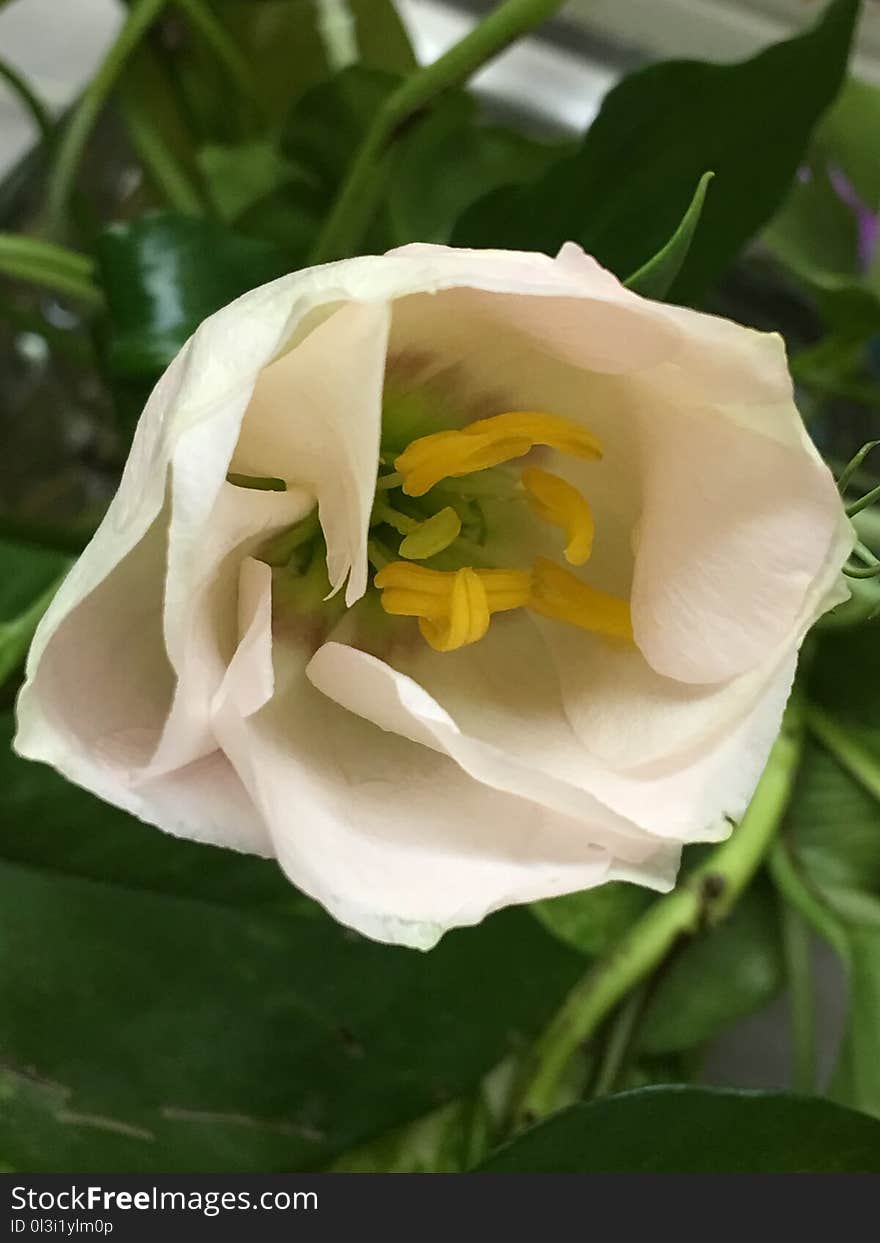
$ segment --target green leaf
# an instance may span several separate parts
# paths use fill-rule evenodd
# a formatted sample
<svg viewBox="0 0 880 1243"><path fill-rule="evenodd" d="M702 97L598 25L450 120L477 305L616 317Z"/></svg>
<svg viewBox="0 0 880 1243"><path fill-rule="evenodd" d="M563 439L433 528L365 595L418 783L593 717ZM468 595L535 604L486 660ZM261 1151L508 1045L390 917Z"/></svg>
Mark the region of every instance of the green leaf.
<svg viewBox="0 0 880 1243"><path fill-rule="evenodd" d="M810 668L809 695L833 723L833 730L819 729L805 756L788 819L784 841L789 862L804 893L785 884L785 875L777 877L783 891L822 934L827 936L842 958L848 981L849 1000L847 1025L832 1086L835 1097L880 1117L880 1061L877 1056L877 1034L880 1029L880 800L855 776L860 766L849 764L849 742L880 765L880 709L876 694L880 670L880 626L875 621L844 633L832 631L822 636ZM833 742L835 754L826 749Z"/></svg>
<svg viewBox="0 0 880 1243"><path fill-rule="evenodd" d="M556 165L543 177L514 194L496 192L467 213L453 234L456 244L536 249L554 253L565 240L575 240L622 277L634 272L658 251L675 230L705 169L714 169L717 179L682 270L669 295L676 301L698 301L778 207L806 149L813 127L836 96L844 74L859 0L833 0L815 27L740 64L720 65L681 60L652 65L627 77L608 94L578 153Z"/></svg>
<svg viewBox="0 0 880 1243"><path fill-rule="evenodd" d="M343 929L286 883L273 863L172 838L96 801L43 768L3 754L4 816L0 836L0 1038L6 1074L1 1077L0 1162L19 1170L259 1172L311 1168L466 1093L549 1017L582 968L582 960L553 941L522 911L505 912L476 928L451 934L428 955L372 944Z"/></svg>
<svg viewBox="0 0 880 1243"><path fill-rule="evenodd" d="M880 87L849 76L834 105L820 126L815 146L836 162L849 178L859 195L869 207L880 208L880 163L877 158L876 136L880 129Z"/></svg>
<svg viewBox="0 0 880 1243"><path fill-rule="evenodd" d="M865 257L860 251L859 204L848 200L854 194L865 212L880 212L880 175L876 153L876 135L880 121L880 89L849 78L818 130L807 161L780 210L762 238L773 256L815 299L824 318L835 331L861 337L880 331L880 283L866 268ZM847 186L835 185L833 178L844 178Z"/></svg>
<svg viewBox="0 0 880 1243"><path fill-rule="evenodd" d="M637 1046L640 1053L660 1055L693 1049L717 1036L725 1027L766 1005L782 987L783 974L777 912L770 886L755 882L724 921L694 938L673 960L668 970L664 973L641 1021Z"/></svg>
<svg viewBox="0 0 880 1243"><path fill-rule="evenodd" d="M279 224L288 221L295 244L301 247L296 256L298 262L305 262L322 220L331 209L342 181L373 117L400 80L398 75L353 64L307 92L293 108L282 133L281 145L284 155L307 175L309 185L295 188L297 194L274 195L273 206ZM387 210L378 214L362 248L369 252L383 252L395 244L395 238L389 226ZM376 166L372 192L383 197L388 193L387 163ZM241 222L242 227L265 229L265 214L262 220L247 219Z"/></svg>
<svg viewBox="0 0 880 1243"><path fill-rule="evenodd" d="M165 367L203 319L244 292L282 274L287 264L273 244L236 234L218 222L170 213L157 213L109 226L96 241L96 255L108 306L109 338L107 350L109 366L118 375L135 378L149 378Z"/></svg>
<svg viewBox="0 0 880 1243"><path fill-rule="evenodd" d="M651 1087L574 1106L530 1130L489 1158L478 1171L494 1173L590 1172L737 1173L831 1173L880 1171L880 1122L824 1100L768 1093L723 1091L682 1087Z"/></svg>
<svg viewBox="0 0 880 1243"><path fill-rule="evenodd" d="M392 0L346 0L346 5L353 17L358 51L358 62L363 65L396 73L406 74L416 67L417 63L406 29L397 12Z"/></svg>
<svg viewBox="0 0 880 1243"><path fill-rule="evenodd" d="M284 158L273 143L265 141L232 145L213 144L202 148L197 155L198 163L212 201L222 219L230 224L258 202L282 187L296 181L308 181L308 175Z"/></svg>
<svg viewBox="0 0 880 1243"><path fill-rule="evenodd" d="M304 168L318 185L324 203L330 202L348 168L352 158L378 109L401 80L398 75L354 64L309 90L291 110L282 134L282 151L299 167Z"/></svg>
<svg viewBox="0 0 880 1243"><path fill-rule="evenodd" d="M625 283L631 289L643 296L658 299L665 297L677 278L690 250L694 234L701 216L708 187L715 173L711 172L703 173L690 204L675 232L657 254L628 278Z"/></svg>
<svg viewBox="0 0 880 1243"><path fill-rule="evenodd" d="M652 895L646 889L624 882L611 882L593 889L533 903L530 908L543 925L563 942L589 956L597 956L607 952L617 940L644 912L652 901Z"/></svg>
<svg viewBox="0 0 880 1243"><path fill-rule="evenodd" d="M398 244L410 241L448 242L456 220L468 206L495 187L522 184L543 172L567 147L535 141L511 129L481 123L476 101L463 92L456 92L439 99L426 119L414 126L399 144L388 188L388 207L395 239Z"/></svg>
<svg viewBox="0 0 880 1243"><path fill-rule="evenodd" d="M795 183L782 208L763 235L763 240L770 253L789 275L811 295L828 325L847 339L862 338L880 330L880 290L873 288L859 269L858 228L856 216L837 193L830 180L827 160L814 156L804 170L804 177Z"/></svg>
<svg viewBox="0 0 880 1243"><path fill-rule="evenodd" d="M6 539L0 539L0 622L10 621L27 609L55 583L70 563L69 558L53 551L19 543Z"/></svg>

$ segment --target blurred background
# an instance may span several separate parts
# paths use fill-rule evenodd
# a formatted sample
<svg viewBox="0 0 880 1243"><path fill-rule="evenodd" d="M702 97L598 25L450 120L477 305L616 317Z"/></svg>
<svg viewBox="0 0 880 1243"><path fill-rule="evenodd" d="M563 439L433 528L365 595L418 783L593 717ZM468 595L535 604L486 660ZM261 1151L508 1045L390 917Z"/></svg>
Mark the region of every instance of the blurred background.
<svg viewBox="0 0 880 1243"><path fill-rule="evenodd" d="M498 109L509 110L547 127L580 132L593 117L605 92L625 70L650 59L693 57L727 62L741 59L780 39L813 18L822 5L813 0L572 0L538 37L526 38L481 72L471 84ZM27 4L11 3L0 14L0 48L27 75L43 100L57 113L70 103L97 64L123 18L118 0L75 0L60 6L53 0L31 0ZM429 63L461 36L490 5L486 0L399 0L398 9L408 29L418 60ZM10 168L37 136L10 93L0 82L0 171ZM870 0L861 27L852 71L869 81L880 82L880 3ZM333 0L325 4L332 21Z"/></svg>

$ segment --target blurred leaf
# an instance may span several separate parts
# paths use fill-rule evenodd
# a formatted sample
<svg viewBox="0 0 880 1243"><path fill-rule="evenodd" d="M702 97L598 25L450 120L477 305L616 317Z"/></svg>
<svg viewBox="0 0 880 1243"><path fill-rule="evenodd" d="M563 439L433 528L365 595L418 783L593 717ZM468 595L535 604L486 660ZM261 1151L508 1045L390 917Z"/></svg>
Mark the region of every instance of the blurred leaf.
<svg viewBox="0 0 880 1243"><path fill-rule="evenodd" d="M359 64L396 73L406 74L416 67L417 63L404 23L400 19L392 0L344 0L354 19Z"/></svg>
<svg viewBox="0 0 880 1243"><path fill-rule="evenodd" d="M778 262L813 295L827 323L837 331L860 337L880 331L880 282L872 282L869 272L870 214L880 212L880 173L876 151L880 120L880 89L849 78L817 131L809 153L785 201L764 235L764 242Z"/></svg>
<svg viewBox="0 0 880 1243"><path fill-rule="evenodd" d="M396 241L448 242L454 223L467 207L493 188L520 184L542 173L567 147L534 141L511 129L481 124L476 101L462 91L441 98L426 119L414 126L399 144L388 193L390 215Z"/></svg>
<svg viewBox="0 0 880 1243"><path fill-rule="evenodd" d="M107 300L109 328L108 359L111 370L122 376L145 378L157 374L171 359L203 319L244 292L283 273L286 265L277 247L267 242L240 236L218 222L170 213L157 213L107 227L96 241L96 253L102 285Z"/></svg>
<svg viewBox="0 0 880 1243"><path fill-rule="evenodd" d="M833 756L818 741L812 741L799 777L784 836L789 858L808 895L803 914L811 919L810 903L818 903L824 913L822 928L841 954L848 978L849 1008L847 1026L831 1090L839 1100L880 1116L880 1060L877 1055L880 1026L880 802L847 770L845 753ZM832 631L822 636L810 668L809 695L858 746L880 763L880 707L875 690L880 682L880 625L874 621L844 633Z"/></svg>
<svg viewBox="0 0 880 1243"><path fill-rule="evenodd" d="M678 226L701 175L712 168L717 178L683 269L671 290L671 300L689 302L700 299L778 206L800 162L814 126L835 97L844 74L859 0L832 0L817 26L740 64L720 65L681 61L652 65L629 76L609 92L578 153L515 194L496 192L467 212L453 234L456 244L537 249L554 254L565 240L574 240L621 276L630 274L657 252Z"/></svg>
<svg viewBox="0 0 880 1243"><path fill-rule="evenodd" d="M0 685L4 684L11 674L22 665L37 625L70 563L70 559L61 554L0 539Z"/></svg>
<svg viewBox="0 0 880 1243"><path fill-rule="evenodd" d="M834 105L820 126L815 146L837 164L847 175L861 198L871 207L880 208L880 162L877 157L877 135L880 131L880 88L852 77L848 77Z"/></svg>
<svg viewBox="0 0 880 1243"><path fill-rule="evenodd" d="M531 1129L489 1158L478 1170L491 1173L596 1172L807 1173L880 1172L880 1122L823 1100L766 1093L751 1093L679 1087L651 1087L574 1106Z"/></svg>
<svg viewBox="0 0 880 1243"><path fill-rule="evenodd" d="M835 190L825 163L815 159L803 169L804 176L796 182L783 207L763 235L763 241L773 256L797 282L811 294L828 325L848 339L860 338L880 330L880 289L874 291L860 269L858 219Z"/></svg>
<svg viewBox="0 0 880 1243"><path fill-rule="evenodd" d="M638 1050L655 1056L694 1048L716 1037L726 1026L756 1011L771 1000L782 987L783 973L777 911L770 887L755 882L723 922L695 937L672 961L653 994L639 1028Z"/></svg>
<svg viewBox="0 0 880 1243"><path fill-rule="evenodd" d="M550 1015L581 970L582 961L549 938L524 911L505 912L477 928L451 934L427 955L372 944L343 929L289 886L273 863L172 838L98 802L45 769L3 753L4 820L0 836L0 986L4 999L0 1021L5 1074L1 1076L0 1162L25 1171L265 1171L313 1168L466 1092Z"/></svg>
<svg viewBox="0 0 880 1243"><path fill-rule="evenodd" d="M213 204L224 221L232 223L247 210L279 188L295 181L308 181L307 174L285 159L271 142L258 141L236 145L208 145L198 152L198 163Z"/></svg>
<svg viewBox="0 0 880 1243"><path fill-rule="evenodd" d="M856 277L858 268L858 235L856 217L833 188L826 163L813 157L804 165L781 209L773 219L762 237L772 253L795 272L808 274L814 270Z"/></svg>
<svg viewBox="0 0 880 1243"><path fill-rule="evenodd" d="M286 222L293 238L304 239L297 260L304 263L322 219L331 208L346 172L376 112L400 81L398 75L354 65L308 91L293 109L283 130L281 144L284 155L307 174L309 185L274 197L275 227ZM378 213L362 248L368 252L383 252L395 243L388 223L387 210ZM377 163L372 189L375 194L388 196L388 162ZM259 223L251 217L241 221L242 227L266 229L265 207Z"/></svg>
<svg viewBox="0 0 880 1243"><path fill-rule="evenodd" d="M400 81L397 75L360 66L351 66L311 89L294 106L285 124L282 136L282 149L285 155L314 178L325 201L331 200L376 112Z"/></svg>
<svg viewBox="0 0 880 1243"><path fill-rule="evenodd" d="M701 177L690 203L675 232L657 254L628 278L624 284L642 296L658 299L664 298L678 276L687 257L701 216L708 187L715 173L708 171Z"/></svg>
<svg viewBox="0 0 880 1243"><path fill-rule="evenodd" d="M596 888L555 898L531 903L531 909L543 925L562 941L589 956L597 956L607 952L613 945L645 911L653 900L653 895L647 890L625 882L610 882Z"/></svg>
<svg viewBox="0 0 880 1243"><path fill-rule="evenodd" d="M0 622L9 621L25 610L57 580L70 564L69 558L57 552L0 538Z"/></svg>

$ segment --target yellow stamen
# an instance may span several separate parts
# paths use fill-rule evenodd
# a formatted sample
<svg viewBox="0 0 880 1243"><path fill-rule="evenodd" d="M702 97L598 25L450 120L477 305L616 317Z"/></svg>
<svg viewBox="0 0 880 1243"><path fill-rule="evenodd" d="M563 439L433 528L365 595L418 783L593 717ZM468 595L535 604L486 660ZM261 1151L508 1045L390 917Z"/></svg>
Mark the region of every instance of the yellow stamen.
<svg viewBox="0 0 880 1243"><path fill-rule="evenodd" d="M528 572L512 570L476 570L470 567L448 572L435 570L398 560L383 567L374 578L375 585L382 590L381 607L391 615L417 617L423 638L437 651L451 651L481 639L487 631L491 614L496 612L521 607L529 598L531 580Z"/></svg>
<svg viewBox="0 0 880 1243"><path fill-rule="evenodd" d="M532 575L532 588L528 603L530 609L546 617L565 622L583 629L608 636L632 640L633 636L630 609L628 602L595 589L584 583L569 571L540 556L535 562Z"/></svg>
<svg viewBox="0 0 880 1243"><path fill-rule="evenodd" d="M527 491L530 508L537 517L562 529L566 536L565 558L572 565L582 565L590 558L594 533L594 523L590 506L578 490L563 478L537 468L529 468L522 473L522 481Z"/></svg>
<svg viewBox="0 0 880 1243"><path fill-rule="evenodd" d="M601 447L595 437L571 419L539 411L510 411L473 422L459 430L438 432L415 440L394 461L395 470L403 476L403 491L409 496L421 496L442 479L467 475L523 456L538 444L578 457L593 460L602 457Z"/></svg>

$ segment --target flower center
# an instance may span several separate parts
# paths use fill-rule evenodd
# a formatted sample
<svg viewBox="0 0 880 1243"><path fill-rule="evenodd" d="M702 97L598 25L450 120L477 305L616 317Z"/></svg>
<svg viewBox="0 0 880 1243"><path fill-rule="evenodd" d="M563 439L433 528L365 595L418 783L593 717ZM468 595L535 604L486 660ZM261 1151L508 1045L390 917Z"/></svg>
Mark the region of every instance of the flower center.
<svg viewBox="0 0 880 1243"><path fill-rule="evenodd" d="M564 478L531 464L518 474L506 465L542 446L589 462L601 459L602 449L595 437L569 418L538 411L508 411L459 426L413 436L430 422L410 398L407 405L389 405L383 425L383 443L367 548L374 571L372 581L386 615L415 619L426 642L437 652L448 652L476 642L485 636L494 613L523 608L594 633L632 641L629 603L590 586L570 570L540 555L525 568L498 564L490 548L512 523L504 519L516 506L562 532L564 558L576 568L588 562L593 546L594 522L591 508L582 493ZM266 544L259 554L281 577L276 595L283 606L311 612L342 607L327 599L326 556L316 511ZM232 478L240 486L272 487L275 481Z"/></svg>
<svg viewBox="0 0 880 1243"><path fill-rule="evenodd" d="M561 529L565 538L564 557L573 567L585 564L592 550L594 523L589 503L569 481L532 465L518 477L498 469L541 445L584 460L599 460L603 453L597 439L571 419L540 411L509 411L472 422L463 428L439 431L413 439L393 460L393 470L379 475L369 556L376 570L373 580L387 614L416 618L423 638L437 651L447 652L478 641L487 633L492 614L522 607L586 630L618 638L632 639L629 604L585 584L572 572L541 556L527 569L500 567L486 563L487 520L483 503L489 498L525 501L533 516ZM404 536L393 554L384 530Z"/></svg>

